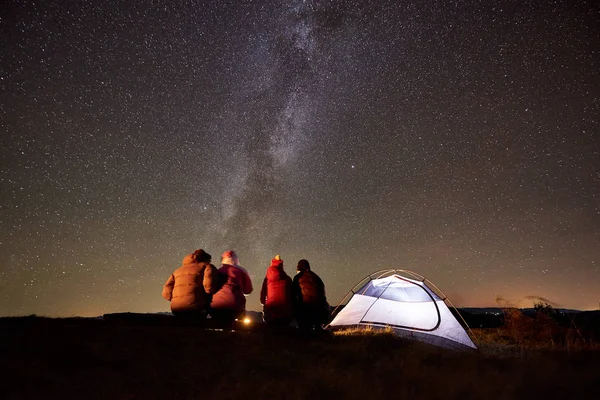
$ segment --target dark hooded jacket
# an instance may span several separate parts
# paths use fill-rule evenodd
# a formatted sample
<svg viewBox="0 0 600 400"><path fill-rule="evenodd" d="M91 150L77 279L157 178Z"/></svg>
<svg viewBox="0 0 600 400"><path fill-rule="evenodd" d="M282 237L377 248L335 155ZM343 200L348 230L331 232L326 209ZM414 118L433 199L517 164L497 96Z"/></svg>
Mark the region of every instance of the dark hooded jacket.
<svg viewBox="0 0 600 400"><path fill-rule="evenodd" d="M285 272L283 268L283 260L273 259L264 279L260 295L260 300L263 305L263 310L265 322L273 322L290 323L293 318L292 280Z"/></svg>
<svg viewBox="0 0 600 400"><path fill-rule="evenodd" d="M304 260L300 260L297 269L298 273L294 277L292 286L293 290L294 304L294 314L299 326L318 326L324 324L329 317L329 306L326 297L324 284L318 275L311 270L308 261Z"/></svg>
<svg viewBox="0 0 600 400"><path fill-rule="evenodd" d="M216 291L217 279L217 272L216 267L208 262L196 262L194 254L189 254L183 259L182 266L174 271L165 284L162 293L163 298L171 302L171 309L174 313L188 311L202 311L206 309L210 302L210 296Z"/></svg>
<svg viewBox="0 0 600 400"><path fill-rule="evenodd" d="M327 303L324 284L318 275L309 269L298 271L293 280L294 299L298 304L319 306Z"/></svg>

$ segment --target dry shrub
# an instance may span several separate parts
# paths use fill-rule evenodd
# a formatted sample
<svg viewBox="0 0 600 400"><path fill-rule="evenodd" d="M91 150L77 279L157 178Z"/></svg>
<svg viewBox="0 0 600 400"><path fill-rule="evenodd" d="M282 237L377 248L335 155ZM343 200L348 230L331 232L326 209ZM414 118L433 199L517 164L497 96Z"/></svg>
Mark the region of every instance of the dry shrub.
<svg viewBox="0 0 600 400"><path fill-rule="evenodd" d="M504 327L506 331L506 336L515 344L520 346L537 347L597 348L597 344L590 339L586 339L568 316L562 314L548 304L544 303L536 303L532 316L525 315L521 310L514 308L506 308L503 310L504 318Z"/></svg>
<svg viewBox="0 0 600 400"><path fill-rule="evenodd" d="M536 311L533 317L524 315L522 311L517 309L504 309L504 319L505 325L510 335L516 344L521 345L536 346L552 346L556 345L560 330L557 320L546 312L540 311Z"/></svg>
<svg viewBox="0 0 600 400"><path fill-rule="evenodd" d="M509 335L516 344L524 344L532 329L532 324L530 318L526 317L519 309L510 308L506 308L503 310L504 318L504 323Z"/></svg>

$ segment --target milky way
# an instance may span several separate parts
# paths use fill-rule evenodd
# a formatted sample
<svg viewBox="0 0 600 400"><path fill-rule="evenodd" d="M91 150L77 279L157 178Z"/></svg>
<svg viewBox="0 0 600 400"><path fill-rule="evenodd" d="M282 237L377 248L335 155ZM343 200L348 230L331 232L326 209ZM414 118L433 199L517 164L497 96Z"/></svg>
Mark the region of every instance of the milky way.
<svg viewBox="0 0 600 400"><path fill-rule="evenodd" d="M307 7L297 6L289 9L280 9L281 16L274 21L275 25L260 31L248 41L245 51L249 53L248 60L241 60L244 66L239 74L241 79L247 81L248 89L237 93L237 112L230 117L234 124L229 129L231 143L239 142L242 150L232 158L234 163L240 162L233 180L234 184L225 204L223 225L225 229L224 240L232 246L260 254L271 251L282 231L281 220L285 211L281 193L285 188L283 182L289 174L298 153L305 148L304 143L311 138L307 121L311 116L311 85L315 78L315 70L311 63L315 50L312 22ZM268 26L269 20L263 16L259 22Z"/></svg>
<svg viewBox="0 0 600 400"><path fill-rule="evenodd" d="M428 277L459 306L530 305L532 296L541 296L559 307L596 309L600 300L600 245L599 8L591 2L541 4L527 1L503 1L488 5L473 1L437 4L426 1L333 1L131 2L91 0L84 3L13 1L0 11L2 38L0 73L0 195L0 315L94 315L121 311L144 312L167 311L169 306L160 296L162 285L186 253L204 247L217 263L222 252L233 247L258 288L271 258L279 253L291 275L298 260L306 257L325 282L330 302L335 305L363 276L383 268L409 269ZM248 308L260 309L257 292L248 297Z"/></svg>

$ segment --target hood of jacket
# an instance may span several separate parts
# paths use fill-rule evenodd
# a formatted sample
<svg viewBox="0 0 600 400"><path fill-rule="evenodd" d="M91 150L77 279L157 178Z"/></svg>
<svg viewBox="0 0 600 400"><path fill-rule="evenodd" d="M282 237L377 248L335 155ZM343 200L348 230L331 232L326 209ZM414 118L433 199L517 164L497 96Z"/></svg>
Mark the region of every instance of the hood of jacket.
<svg viewBox="0 0 600 400"><path fill-rule="evenodd" d="M278 280L283 278L286 274L283 268L283 263L272 265L267 269L267 273L266 276L268 280Z"/></svg>
<svg viewBox="0 0 600 400"><path fill-rule="evenodd" d="M195 255L193 254L189 254L185 256L182 261L182 266L185 265L187 265L195 263Z"/></svg>
<svg viewBox="0 0 600 400"><path fill-rule="evenodd" d="M239 267L239 259L235 251L231 250L228 250L223 253L221 257L222 258L221 263L221 264L226 265L230 265Z"/></svg>

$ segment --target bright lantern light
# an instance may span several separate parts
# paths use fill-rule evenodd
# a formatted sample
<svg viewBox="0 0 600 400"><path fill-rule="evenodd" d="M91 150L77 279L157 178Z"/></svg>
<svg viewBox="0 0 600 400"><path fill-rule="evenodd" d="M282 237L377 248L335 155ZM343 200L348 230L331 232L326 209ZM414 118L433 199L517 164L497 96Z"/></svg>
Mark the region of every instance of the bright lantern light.
<svg viewBox="0 0 600 400"><path fill-rule="evenodd" d="M248 324L252 321L248 318L246 318L242 321L246 324Z"/></svg>

